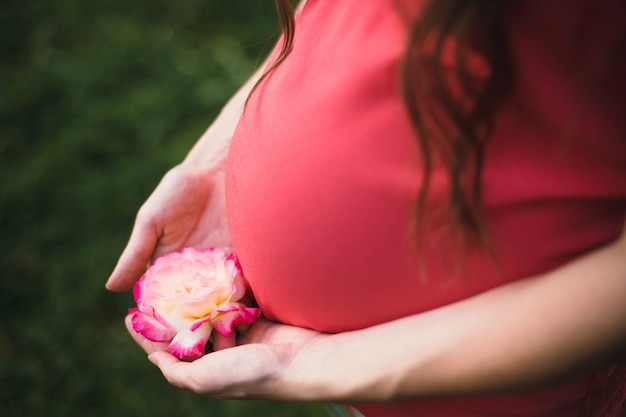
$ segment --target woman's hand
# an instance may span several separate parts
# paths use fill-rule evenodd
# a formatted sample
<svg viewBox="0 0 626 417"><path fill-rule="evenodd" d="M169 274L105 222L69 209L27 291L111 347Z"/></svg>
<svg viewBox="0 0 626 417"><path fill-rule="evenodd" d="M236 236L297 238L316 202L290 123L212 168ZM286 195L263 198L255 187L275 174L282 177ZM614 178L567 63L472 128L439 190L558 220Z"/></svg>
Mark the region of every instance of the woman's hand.
<svg viewBox="0 0 626 417"><path fill-rule="evenodd" d="M453 304L363 329L335 334L321 334L310 330L272 323L261 319L243 336L236 340L216 338L213 346L219 350L190 363L182 362L162 350L164 346L150 343L130 330L171 384L214 398L262 398L292 401L370 402L434 396L489 394L534 389L579 376L624 359L626 344L626 303L626 231L620 239L545 274L509 283Z"/></svg>
<svg viewBox="0 0 626 417"><path fill-rule="evenodd" d="M139 211L128 243L107 283L107 288L116 291L125 291L131 288L133 284L143 273L150 262L161 255L187 247L201 248L214 246L224 248L230 247L230 240L225 218L223 187L224 177L223 169L219 167L201 170L190 164L181 164L169 171Z"/></svg>
<svg viewBox="0 0 626 417"><path fill-rule="evenodd" d="M297 356L300 350L315 343L318 339L328 337L315 331L271 322L261 317L248 329L245 335L238 335L237 346L229 347L216 345L218 339L214 341L215 352L210 353L192 362L181 361L165 351L167 343L154 343L134 331L128 317L126 323L130 334L149 355L149 359L159 368L165 377L172 385L193 391L198 394L214 398L274 398L278 395L285 395L280 377Z"/></svg>
<svg viewBox="0 0 626 417"><path fill-rule="evenodd" d="M154 258L185 247L203 248L212 246L228 249L231 244L226 224L224 202L224 165L230 142L244 108L246 99L264 70L265 64L260 66L257 70L227 103L215 120L194 146L182 163L168 172L138 213L129 241L106 285L109 290L124 291L130 289L135 281L140 278L147 266Z"/></svg>

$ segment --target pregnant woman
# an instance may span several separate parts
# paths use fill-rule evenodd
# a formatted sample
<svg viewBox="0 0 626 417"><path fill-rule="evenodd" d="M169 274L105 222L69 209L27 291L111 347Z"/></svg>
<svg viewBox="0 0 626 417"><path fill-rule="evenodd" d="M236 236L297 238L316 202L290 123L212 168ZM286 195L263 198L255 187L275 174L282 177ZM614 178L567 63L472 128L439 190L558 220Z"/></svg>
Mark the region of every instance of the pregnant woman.
<svg viewBox="0 0 626 417"><path fill-rule="evenodd" d="M210 397L349 403L366 417L436 416L441 417L622 416L626 389L626 116L626 5L621 0L367 0L306 0L293 15L288 1L277 0L285 34L266 64L239 90L182 163L171 170L139 211L131 238L106 286L119 292L129 289L153 258L186 247L231 246L239 257L249 288L265 317L235 335L214 338L214 352L191 363L182 362L132 331L134 337L171 383Z"/></svg>

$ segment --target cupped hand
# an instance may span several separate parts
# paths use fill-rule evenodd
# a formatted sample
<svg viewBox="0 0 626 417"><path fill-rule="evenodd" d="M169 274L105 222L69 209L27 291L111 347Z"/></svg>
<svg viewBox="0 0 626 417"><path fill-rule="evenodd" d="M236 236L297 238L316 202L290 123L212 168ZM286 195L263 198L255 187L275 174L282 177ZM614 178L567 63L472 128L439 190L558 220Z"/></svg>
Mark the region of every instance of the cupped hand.
<svg viewBox="0 0 626 417"><path fill-rule="evenodd" d="M219 247L227 250L231 245L225 218L224 199L224 170L200 170L184 165L179 165L167 173L153 192L139 210L128 243L106 285L108 289L115 291L125 291L131 288L144 272L148 264L157 257L187 247L193 247L200 249L206 247Z"/></svg>
<svg viewBox="0 0 626 417"><path fill-rule="evenodd" d="M150 361L159 367L165 378L173 385L208 397L224 399L250 399L254 398L279 399L283 397L284 387L281 383L281 374L296 357L298 353L304 346L309 345L325 335L312 330L271 322L261 317L247 330L246 334L237 336L237 345L220 348L214 344L215 351L191 362L181 361L166 351L167 344L151 342L133 330L128 316L126 323L129 332L136 341L149 355Z"/></svg>

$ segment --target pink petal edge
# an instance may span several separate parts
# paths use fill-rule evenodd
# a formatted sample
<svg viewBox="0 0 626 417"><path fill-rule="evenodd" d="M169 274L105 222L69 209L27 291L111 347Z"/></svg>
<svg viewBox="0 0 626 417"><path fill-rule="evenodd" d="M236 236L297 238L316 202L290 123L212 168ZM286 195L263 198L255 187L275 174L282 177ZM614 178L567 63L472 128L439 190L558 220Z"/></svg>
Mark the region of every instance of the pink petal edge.
<svg viewBox="0 0 626 417"><path fill-rule="evenodd" d="M211 334L212 329L210 323L206 323L194 331L188 330L179 331L168 346L167 351L180 359L187 360L193 360L199 358L204 354L204 350Z"/></svg>
<svg viewBox="0 0 626 417"><path fill-rule="evenodd" d="M137 310L134 313L131 320L134 331L142 335L149 340L156 342L169 342L176 335L176 331L164 326L153 318Z"/></svg>
<svg viewBox="0 0 626 417"><path fill-rule="evenodd" d="M233 326L239 323L252 324L260 314L260 309L256 308L250 308L241 306L239 309L235 310L222 311L215 317L211 319L211 323L215 330L223 336L229 336L232 332Z"/></svg>
<svg viewBox="0 0 626 417"><path fill-rule="evenodd" d="M207 318L200 319L192 323L189 330L192 332L196 331L201 325L210 321L210 317L205 317Z"/></svg>

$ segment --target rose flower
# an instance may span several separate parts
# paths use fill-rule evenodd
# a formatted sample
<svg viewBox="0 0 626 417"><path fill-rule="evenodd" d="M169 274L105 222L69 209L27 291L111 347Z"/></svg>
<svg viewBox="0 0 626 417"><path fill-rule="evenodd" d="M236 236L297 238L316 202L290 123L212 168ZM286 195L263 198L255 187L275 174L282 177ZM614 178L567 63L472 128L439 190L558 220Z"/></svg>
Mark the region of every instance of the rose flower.
<svg viewBox="0 0 626 417"><path fill-rule="evenodd" d="M230 335L236 323L252 324L260 313L259 308L250 308L239 302L246 292L246 287L238 260L234 254L227 255L221 250L214 248L199 251L192 248L187 248L178 252L170 253L155 260L134 287L134 297L138 307L131 309L133 329L148 339L155 342L170 342L167 351L181 359L192 360L202 356L213 329L224 336Z"/></svg>

